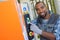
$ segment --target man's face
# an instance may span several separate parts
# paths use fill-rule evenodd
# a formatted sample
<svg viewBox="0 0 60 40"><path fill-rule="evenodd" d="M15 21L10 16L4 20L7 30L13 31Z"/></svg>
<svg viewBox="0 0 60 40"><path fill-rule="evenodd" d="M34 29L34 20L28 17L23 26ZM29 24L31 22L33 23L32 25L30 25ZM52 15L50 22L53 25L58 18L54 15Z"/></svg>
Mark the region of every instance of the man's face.
<svg viewBox="0 0 60 40"><path fill-rule="evenodd" d="M38 3L35 7L37 12L37 14L43 18L46 16L47 12L46 6L42 3Z"/></svg>

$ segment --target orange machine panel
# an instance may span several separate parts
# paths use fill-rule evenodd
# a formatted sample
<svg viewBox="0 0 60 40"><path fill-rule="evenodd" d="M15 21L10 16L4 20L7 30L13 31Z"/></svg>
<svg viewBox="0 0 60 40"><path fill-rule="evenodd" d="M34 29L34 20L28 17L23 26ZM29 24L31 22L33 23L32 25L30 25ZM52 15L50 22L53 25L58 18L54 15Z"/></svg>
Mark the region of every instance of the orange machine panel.
<svg viewBox="0 0 60 40"><path fill-rule="evenodd" d="M14 0L9 0L2 2L1 0L0 5L0 40L24 40L22 32L22 28L20 24L20 21L18 16L18 12L16 10L15 3L14 5Z"/></svg>

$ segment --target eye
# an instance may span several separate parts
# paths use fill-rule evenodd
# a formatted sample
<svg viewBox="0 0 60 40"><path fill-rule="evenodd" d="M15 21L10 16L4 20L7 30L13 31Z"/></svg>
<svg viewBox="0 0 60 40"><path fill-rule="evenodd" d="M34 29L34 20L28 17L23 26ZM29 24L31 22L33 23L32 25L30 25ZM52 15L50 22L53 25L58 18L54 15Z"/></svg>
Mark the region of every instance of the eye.
<svg viewBox="0 0 60 40"><path fill-rule="evenodd" d="M45 6L41 6L42 10Z"/></svg>

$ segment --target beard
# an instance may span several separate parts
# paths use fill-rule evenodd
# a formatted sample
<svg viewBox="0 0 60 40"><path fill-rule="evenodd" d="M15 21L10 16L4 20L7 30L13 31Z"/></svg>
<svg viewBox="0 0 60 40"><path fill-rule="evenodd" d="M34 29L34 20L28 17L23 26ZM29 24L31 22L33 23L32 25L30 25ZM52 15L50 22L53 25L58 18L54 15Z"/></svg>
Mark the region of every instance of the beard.
<svg viewBox="0 0 60 40"><path fill-rule="evenodd" d="M46 17L47 13L42 13L39 15L41 19L42 17L44 19Z"/></svg>

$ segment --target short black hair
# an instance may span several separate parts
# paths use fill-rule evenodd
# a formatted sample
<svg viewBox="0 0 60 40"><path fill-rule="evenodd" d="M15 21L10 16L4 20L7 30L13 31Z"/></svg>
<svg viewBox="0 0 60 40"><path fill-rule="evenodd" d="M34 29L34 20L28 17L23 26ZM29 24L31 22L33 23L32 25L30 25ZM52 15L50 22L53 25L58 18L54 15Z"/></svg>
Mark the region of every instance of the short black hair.
<svg viewBox="0 0 60 40"><path fill-rule="evenodd" d="M36 2L35 6L36 5L40 3L42 3L46 6L44 2L43 1L38 1L40 2Z"/></svg>

